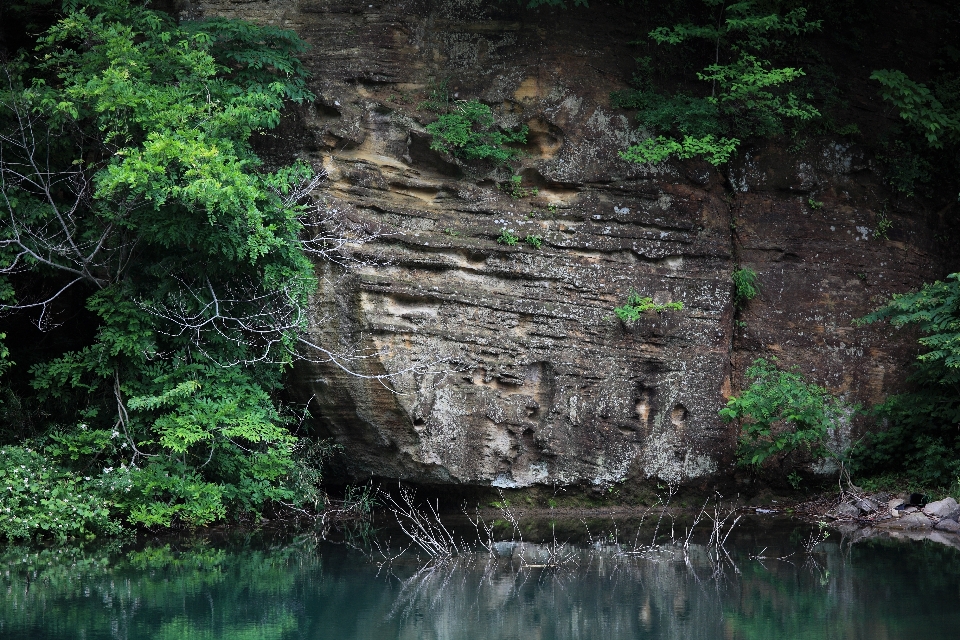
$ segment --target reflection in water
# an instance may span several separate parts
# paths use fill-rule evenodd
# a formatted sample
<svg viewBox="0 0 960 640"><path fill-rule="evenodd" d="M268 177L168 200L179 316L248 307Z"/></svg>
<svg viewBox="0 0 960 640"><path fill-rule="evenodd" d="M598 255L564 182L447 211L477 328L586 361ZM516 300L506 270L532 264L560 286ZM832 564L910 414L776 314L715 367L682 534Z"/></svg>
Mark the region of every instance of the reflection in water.
<svg viewBox="0 0 960 640"><path fill-rule="evenodd" d="M468 639L664 638L687 639L921 638L943 633L952 637L960 626L960 551L931 543L863 541L851 546L831 538L809 556L801 550L808 530L792 524L796 532L744 528L731 537L730 558L718 564L704 546L662 547L657 552L631 556L612 544L571 549L561 567L542 566L536 559L550 556L548 546L524 546L509 544L497 545L498 556L463 556L444 563L422 564L409 554L381 565L359 551L302 538L275 547L260 543L216 545L199 541L163 544L121 554L63 549L42 551L11 548L0 554L0 637L7 639L98 638L358 639Z"/></svg>

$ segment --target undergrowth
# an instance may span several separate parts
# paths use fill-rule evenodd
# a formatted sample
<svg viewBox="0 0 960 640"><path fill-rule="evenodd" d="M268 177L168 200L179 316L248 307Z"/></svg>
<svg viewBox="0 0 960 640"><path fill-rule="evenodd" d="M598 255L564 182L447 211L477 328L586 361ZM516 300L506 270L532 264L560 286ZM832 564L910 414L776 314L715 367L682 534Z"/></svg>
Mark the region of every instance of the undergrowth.
<svg viewBox="0 0 960 640"><path fill-rule="evenodd" d="M734 304L737 309L743 309L747 302L755 298L759 293L759 285L757 281L757 273L753 270L749 268L741 268L733 272L732 277L734 288Z"/></svg>

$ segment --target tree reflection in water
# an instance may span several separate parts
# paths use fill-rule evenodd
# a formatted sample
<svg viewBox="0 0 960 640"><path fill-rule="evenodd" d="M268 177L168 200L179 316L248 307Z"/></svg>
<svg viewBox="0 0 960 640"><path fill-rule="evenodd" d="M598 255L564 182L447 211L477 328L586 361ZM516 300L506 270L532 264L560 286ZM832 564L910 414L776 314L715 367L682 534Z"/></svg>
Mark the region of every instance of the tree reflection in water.
<svg viewBox="0 0 960 640"><path fill-rule="evenodd" d="M729 557L719 558L705 541L662 545L647 553L629 553L630 547L611 543L609 534L588 537L585 544L568 544L564 563L549 562L558 557L555 539L542 544L499 543L489 550L441 560L417 559L411 552L392 559L304 537L273 545L254 539L228 544L194 540L149 545L131 550L102 550L9 548L1 554L0 636L6 639L85 638L376 639L577 638L766 639L858 639L927 637L931 630L960 629L960 550L927 542L864 541L844 546L833 536L808 555L802 548L810 527L788 522L786 532L746 524L730 537Z"/></svg>

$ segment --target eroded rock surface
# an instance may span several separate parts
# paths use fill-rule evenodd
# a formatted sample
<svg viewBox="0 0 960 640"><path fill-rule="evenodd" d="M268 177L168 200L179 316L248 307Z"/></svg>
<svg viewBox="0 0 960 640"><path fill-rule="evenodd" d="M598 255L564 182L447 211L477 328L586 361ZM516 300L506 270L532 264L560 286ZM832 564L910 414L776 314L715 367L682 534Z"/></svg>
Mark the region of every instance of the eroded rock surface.
<svg viewBox="0 0 960 640"><path fill-rule="evenodd" d="M292 384L346 452L351 475L511 487L535 484L608 483L643 477L699 484L731 472L736 433L716 415L754 357L772 354L853 401L876 402L901 379L910 344L884 329L855 327L852 322L892 292L916 286L934 275L933 233L920 213L892 208L861 149L844 142L812 141L799 153L770 148L750 151L727 177L707 165L644 167L622 161L617 154L638 138L628 112L610 107L609 91L624 88L634 70L629 41L636 37L628 8L602 5L585 11L535 13L483 0L408 0L370 4L368 0L210 1L187 5L190 15L226 15L294 29L312 46L306 57L317 102L292 114L262 148L278 162L301 157L330 175L317 197L326 206L384 235L355 254L378 263L346 272L336 265L321 265L323 283L317 296L311 338L330 349L375 355L346 364L361 376L393 375L389 380L356 376L330 365L299 366ZM416 107L446 80L452 99L478 99L493 106L502 127L529 126L531 134L522 159L510 169L483 162L464 163L430 149L429 112ZM631 290L662 303L680 301L685 306L626 325L611 316ZM762 294L735 319L730 273L741 265L757 270ZM501 188L513 171L539 193L517 199ZM543 247L497 244L505 227L520 237L541 235ZM886 238L876 232L881 215L895 223Z"/></svg>

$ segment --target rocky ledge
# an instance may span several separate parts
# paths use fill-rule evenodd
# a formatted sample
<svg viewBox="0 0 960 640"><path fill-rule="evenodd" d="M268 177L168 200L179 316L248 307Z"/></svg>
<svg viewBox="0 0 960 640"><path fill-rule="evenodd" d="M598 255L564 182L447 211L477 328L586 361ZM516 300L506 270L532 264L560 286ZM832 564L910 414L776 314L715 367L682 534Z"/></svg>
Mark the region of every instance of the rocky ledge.
<svg viewBox="0 0 960 640"><path fill-rule="evenodd" d="M812 509L817 515L833 521L833 526L854 541L877 536L914 539L926 539L960 549L960 505L952 496L925 504L922 494L905 494L894 496L882 493L868 494L857 492L845 492L829 509Z"/></svg>

